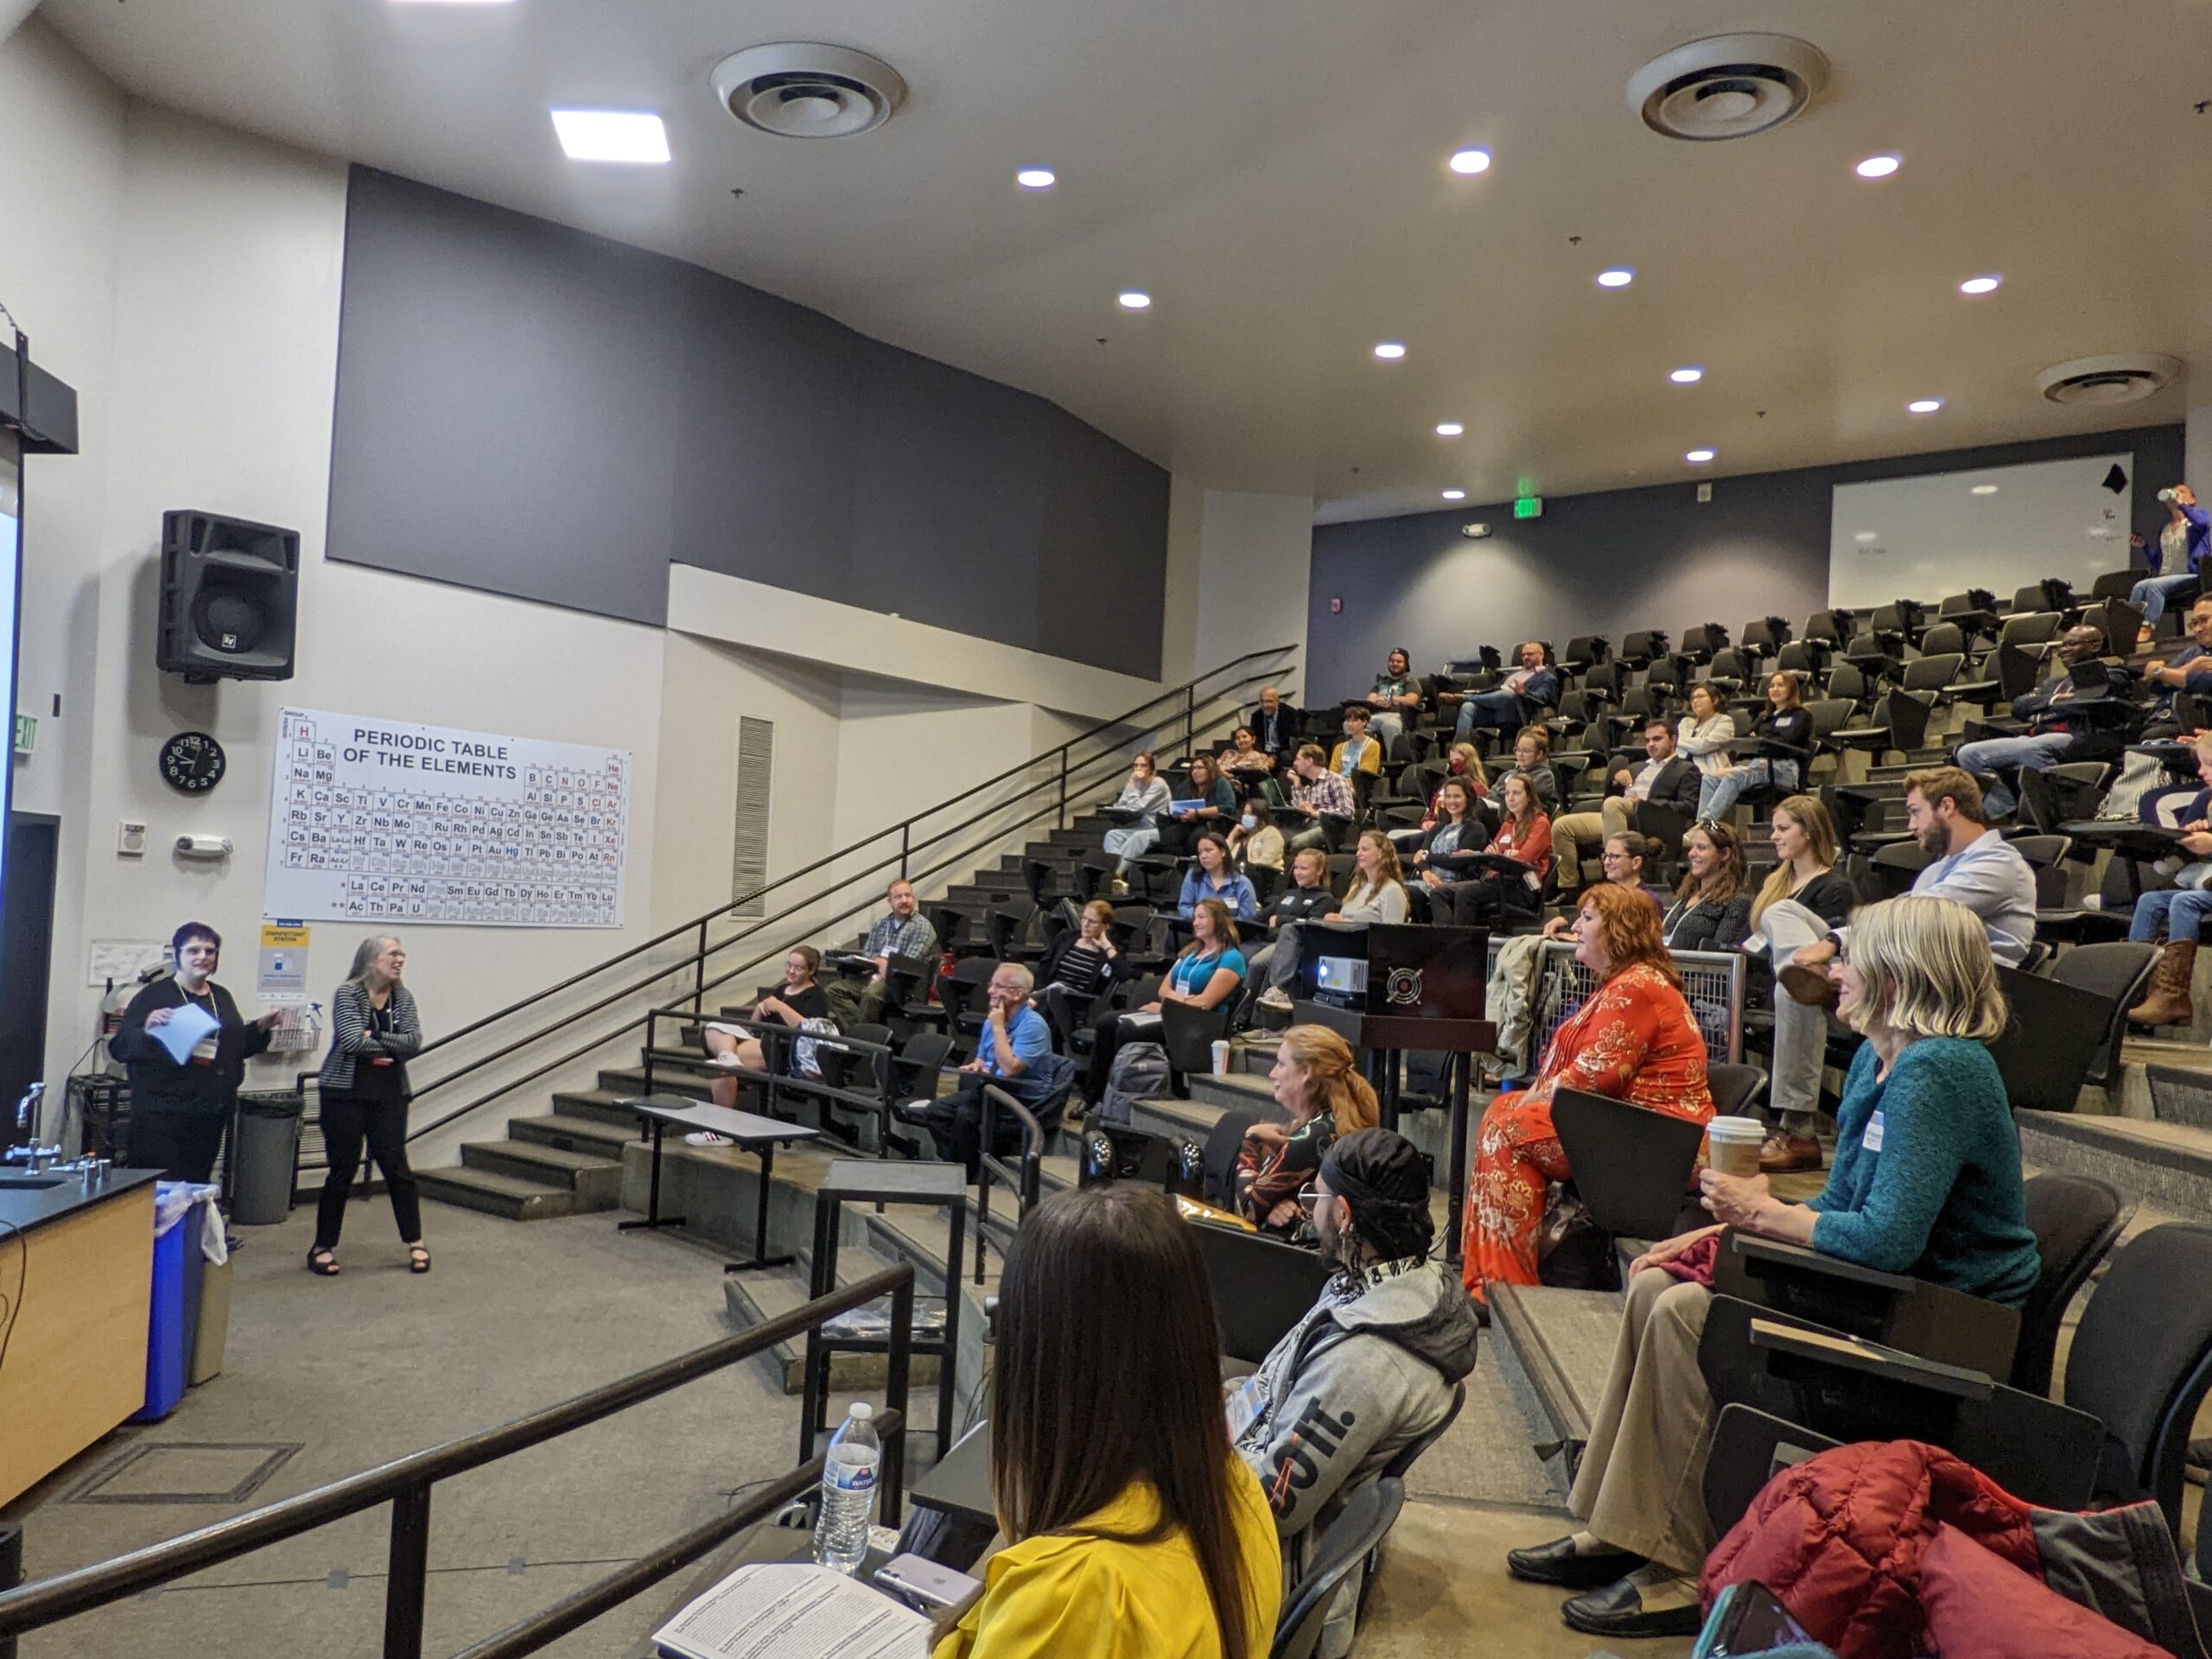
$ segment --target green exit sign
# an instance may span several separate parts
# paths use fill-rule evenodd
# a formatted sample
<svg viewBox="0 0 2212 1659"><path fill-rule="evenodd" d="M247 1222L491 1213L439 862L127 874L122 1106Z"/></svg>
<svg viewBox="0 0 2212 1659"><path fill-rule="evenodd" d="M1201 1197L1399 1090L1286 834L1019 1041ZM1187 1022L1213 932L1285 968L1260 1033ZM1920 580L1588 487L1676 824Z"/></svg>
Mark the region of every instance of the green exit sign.
<svg viewBox="0 0 2212 1659"><path fill-rule="evenodd" d="M1541 498L1535 495L1522 495L1516 499L1514 505L1514 515L1516 519L1531 519L1539 518L1542 515L1543 505Z"/></svg>
<svg viewBox="0 0 2212 1659"><path fill-rule="evenodd" d="M26 757L34 752L37 723L35 717L18 713L15 718L13 745L15 754Z"/></svg>

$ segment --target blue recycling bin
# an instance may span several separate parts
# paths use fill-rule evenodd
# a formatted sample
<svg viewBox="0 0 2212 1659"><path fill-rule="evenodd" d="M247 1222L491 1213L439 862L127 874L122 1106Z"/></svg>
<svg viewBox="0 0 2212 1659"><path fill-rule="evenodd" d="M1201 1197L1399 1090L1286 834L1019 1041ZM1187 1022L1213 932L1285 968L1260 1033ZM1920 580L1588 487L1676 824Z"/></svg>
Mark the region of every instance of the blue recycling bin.
<svg viewBox="0 0 2212 1659"><path fill-rule="evenodd" d="M189 1322L186 1303L187 1249L198 1248L197 1229L182 1220L157 1235L154 1243L145 1402L130 1421L146 1423L163 1419L175 1409L186 1389L190 1346Z"/></svg>

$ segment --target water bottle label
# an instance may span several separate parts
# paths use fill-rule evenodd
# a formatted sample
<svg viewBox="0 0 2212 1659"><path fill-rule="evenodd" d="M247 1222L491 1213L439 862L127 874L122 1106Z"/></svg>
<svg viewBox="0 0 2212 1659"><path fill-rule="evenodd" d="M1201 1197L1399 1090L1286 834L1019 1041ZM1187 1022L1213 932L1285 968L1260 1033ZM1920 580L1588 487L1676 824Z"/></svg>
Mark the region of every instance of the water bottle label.
<svg viewBox="0 0 2212 1659"><path fill-rule="evenodd" d="M874 1464L842 1464L833 1460L825 1466L825 1481L840 1491L865 1493L873 1491L876 1484L876 1468Z"/></svg>

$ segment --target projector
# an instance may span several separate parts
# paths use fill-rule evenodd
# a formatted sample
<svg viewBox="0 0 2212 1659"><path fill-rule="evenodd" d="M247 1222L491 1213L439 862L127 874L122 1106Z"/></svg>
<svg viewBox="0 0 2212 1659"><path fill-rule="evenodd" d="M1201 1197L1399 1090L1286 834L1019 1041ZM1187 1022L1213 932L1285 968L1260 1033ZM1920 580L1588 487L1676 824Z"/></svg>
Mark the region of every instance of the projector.
<svg viewBox="0 0 2212 1659"><path fill-rule="evenodd" d="M1478 522L1462 524L1459 533L1467 539L1488 539L1493 534L1491 524Z"/></svg>

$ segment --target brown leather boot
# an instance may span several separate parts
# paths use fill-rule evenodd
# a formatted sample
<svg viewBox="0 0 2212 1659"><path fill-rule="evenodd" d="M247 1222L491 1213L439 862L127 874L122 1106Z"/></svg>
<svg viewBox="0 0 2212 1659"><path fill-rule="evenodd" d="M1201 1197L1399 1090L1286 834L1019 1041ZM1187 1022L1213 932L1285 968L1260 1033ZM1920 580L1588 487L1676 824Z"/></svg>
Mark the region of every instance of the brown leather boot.
<svg viewBox="0 0 2212 1659"><path fill-rule="evenodd" d="M2126 1013L2129 1023L2152 1027L2172 1025L2194 1025L2195 1015L2191 991L2196 941L2168 941L2158 958L2145 999Z"/></svg>

